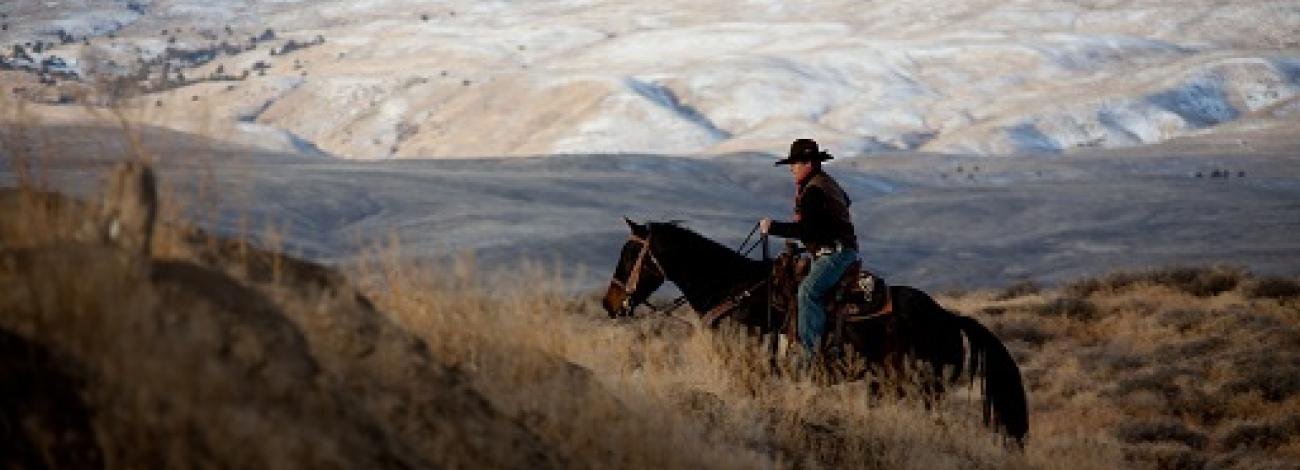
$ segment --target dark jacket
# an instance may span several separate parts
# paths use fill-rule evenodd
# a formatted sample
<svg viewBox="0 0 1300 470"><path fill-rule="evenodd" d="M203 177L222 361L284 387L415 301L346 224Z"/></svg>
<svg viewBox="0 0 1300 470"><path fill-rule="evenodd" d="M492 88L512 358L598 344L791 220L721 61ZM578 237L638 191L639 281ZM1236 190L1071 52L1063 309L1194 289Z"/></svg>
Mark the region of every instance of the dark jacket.
<svg viewBox="0 0 1300 470"><path fill-rule="evenodd" d="M858 249L857 241L849 210L851 200L834 179L823 171L819 169L799 186L796 196L795 208L796 222L772 222L769 233L786 238L799 238L810 252L814 253L820 248L833 246L837 242L846 248Z"/></svg>

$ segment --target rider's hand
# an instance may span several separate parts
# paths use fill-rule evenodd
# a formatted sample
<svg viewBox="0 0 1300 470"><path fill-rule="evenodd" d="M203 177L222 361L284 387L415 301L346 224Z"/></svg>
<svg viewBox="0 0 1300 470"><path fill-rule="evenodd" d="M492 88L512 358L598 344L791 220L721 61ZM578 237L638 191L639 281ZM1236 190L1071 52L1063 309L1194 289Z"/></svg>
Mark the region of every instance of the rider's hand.
<svg viewBox="0 0 1300 470"><path fill-rule="evenodd" d="M759 229L761 234L765 235L769 234L769 232L772 220L769 218L764 218L759 221Z"/></svg>

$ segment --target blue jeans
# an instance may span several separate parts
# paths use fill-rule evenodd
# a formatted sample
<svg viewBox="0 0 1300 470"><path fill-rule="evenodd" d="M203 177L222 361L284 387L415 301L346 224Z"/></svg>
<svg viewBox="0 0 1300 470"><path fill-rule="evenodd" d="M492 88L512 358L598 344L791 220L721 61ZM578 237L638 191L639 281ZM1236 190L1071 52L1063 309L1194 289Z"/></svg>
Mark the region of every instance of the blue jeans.
<svg viewBox="0 0 1300 470"><path fill-rule="evenodd" d="M800 283L798 291L798 333L800 341L809 353L813 353L826 330L826 312L822 302L830 289L834 287L848 268L857 260L858 254L855 250L844 248L829 255L813 258L808 276Z"/></svg>

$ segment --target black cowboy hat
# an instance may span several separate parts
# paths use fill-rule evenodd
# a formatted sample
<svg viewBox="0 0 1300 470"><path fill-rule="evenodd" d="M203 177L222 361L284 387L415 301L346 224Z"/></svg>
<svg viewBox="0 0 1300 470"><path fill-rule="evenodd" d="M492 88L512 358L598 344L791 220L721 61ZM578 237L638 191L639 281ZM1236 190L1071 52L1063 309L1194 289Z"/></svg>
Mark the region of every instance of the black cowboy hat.
<svg viewBox="0 0 1300 470"><path fill-rule="evenodd" d="M776 166L798 162L819 162L829 160L834 158L829 153L820 150L818 145L813 139L797 139L791 144L788 157L779 161L775 162Z"/></svg>

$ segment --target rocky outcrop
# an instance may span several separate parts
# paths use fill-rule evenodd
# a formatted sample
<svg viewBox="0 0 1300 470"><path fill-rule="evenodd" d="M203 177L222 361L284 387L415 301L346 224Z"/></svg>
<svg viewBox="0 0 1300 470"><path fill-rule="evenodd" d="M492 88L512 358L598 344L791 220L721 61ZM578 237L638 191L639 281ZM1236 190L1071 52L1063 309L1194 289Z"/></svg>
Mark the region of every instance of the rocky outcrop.
<svg viewBox="0 0 1300 470"><path fill-rule="evenodd" d="M112 173L107 183L100 210L98 225L105 240L127 251L146 255L150 254L150 247L158 205L155 175L151 168L143 163L134 161L119 164Z"/></svg>

